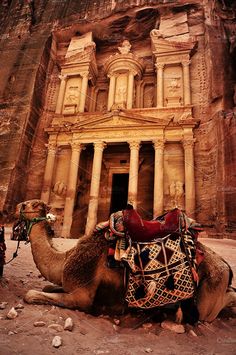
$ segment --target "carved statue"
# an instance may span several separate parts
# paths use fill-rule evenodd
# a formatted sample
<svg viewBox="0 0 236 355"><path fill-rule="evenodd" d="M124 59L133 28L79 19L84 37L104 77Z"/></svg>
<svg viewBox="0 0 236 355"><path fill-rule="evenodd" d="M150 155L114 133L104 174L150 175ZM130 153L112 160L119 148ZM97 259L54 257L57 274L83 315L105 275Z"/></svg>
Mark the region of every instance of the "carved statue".
<svg viewBox="0 0 236 355"><path fill-rule="evenodd" d="M57 195L61 197L64 196L65 196L67 188L65 183L62 181L57 181L54 186L53 188L53 192Z"/></svg>
<svg viewBox="0 0 236 355"><path fill-rule="evenodd" d="M180 205L181 199L184 194L184 187L183 189L184 183L180 181L172 181L172 182L169 187L169 196L171 197L171 201L172 207L177 207Z"/></svg>
<svg viewBox="0 0 236 355"><path fill-rule="evenodd" d="M128 54L130 52L131 46L130 42L128 40L124 40L122 43L121 47L118 47L119 52L122 54Z"/></svg>
<svg viewBox="0 0 236 355"><path fill-rule="evenodd" d="M127 91L125 86L120 86L117 91L117 103L121 103L126 102L126 97Z"/></svg>

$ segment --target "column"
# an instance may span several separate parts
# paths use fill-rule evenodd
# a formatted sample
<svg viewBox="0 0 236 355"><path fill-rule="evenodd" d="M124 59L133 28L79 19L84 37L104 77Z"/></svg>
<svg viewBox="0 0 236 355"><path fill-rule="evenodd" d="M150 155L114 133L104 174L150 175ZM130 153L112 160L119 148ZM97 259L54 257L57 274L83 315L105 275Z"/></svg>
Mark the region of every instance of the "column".
<svg viewBox="0 0 236 355"><path fill-rule="evenodd" d="M133 94L134 78L134 73L130 72L129 71L128 80L128 85L127 102L127 109L132 109L133 101Z"/></svg>
<svg viewBox="0 0 236 355"><path fill-rule="evenodd" d="M153 218L155 218L163 213L164 206L163 201L164 203L164 144L165 140L158 140L158 139L154 141L153 140L155 152L154 169L154 190L153 211Z"/></svg>
<svg viewBox="0 0 236 355"><path fill-rule="evenodd" d="M194 139L184 139L183 142L184 151L185 167L185 209L186 213L189 217L194 218L195 212L195 188L194 167L194 150L193 152L194 144Z"/></svg>
<svg viewBox="0 0 236 355"><path fill-rule="evenodd" d="M110 79L109 87L108 100L108 106L107 108L109 112L111 110L114 103L115 90L116 82L116 78L114 74L110 74L112 75L109 75Z"/></svg>
<svg viewBox="0 0 236 355"><path fill-rule="evenodd" d="M137 83L136 90L136 108L141 108L141 86L142 82L140 79Z"/></svg>
<svg viewBox="0 0 236 355"><path fill-rule="evenodd" d="M65 92L66 87L67 75L59 75L59 77L61 80L60 86L59 93L57 100L56 110L55 113L57 114L61 114L62 112L63 105Z"/></svg>
<svg viewBox="0 0 236 355"><path fill-rule="evenodd" d="M128 195L128 202L132 204L134 208L137 208L137 201L138 183L138 179L139 159L139 151L140 143L136 141L131 141L133 142L127 142L129 143L130 151L130 163L129 174Z"/></svg>
<svg viewBox="0 0 236 355"><path fill-rule="evenodd" d="M90 94L91 96L89 102L89 112L94 112L95 110L96 97L97 93L97 89L93 86L91 88L91 94Z"/></svg>
<svg viewBox="0 0 236 355"><path fill-rule="evenodd" d="M164 64L160 64L158 63L155 65L157 69L157 107L163 107L164 97Z"/></svg>
<svg viewBox="0 0 236 355"><path fill-rule="evenodd" d="M72 150L71 157L69 173L69 177L68 181L66 197L65 202L64 213L64 217L62 231L62 237L67 238L71 237L70 236L70 231L72 223L73 213L76 194L77 185L77 181L79 166L80 154L82 149L82 145L80 143L76 142L72 142L71 145Z"/></svg>
<svg viewBox="0 0 236 355"><path fill-rule="evenodd" d="M183 75L184 93L184 105L191 105L191 98L190 81L190 61L184 61L182 62L183 70Z"/></svg>
<svg viewBox="0 0 236 355"><path fill-rule="evenodd" d="M103 151L106 146L107 145L103 142L98 142L94 143L94 156L93 161L92 174L90 192L90 197L88 209L88 213L85 233L88 235L92 232L97 222L98 199L99 197L100 179L101 175L102 161Z"/></svg>
<svg viewBox="0 0 236 355"><path fill-rule="evenodd" d="M89 73L87 72L83 73L81 73L82 78L82 82L80 96L79 108L79 112L84 112L85 104L87 95L88 79Z"/></svg>
<svg viewBox="0 0 236 355"><path fill-rule="evenodd" d="M52 183L53 174L55 161L56 154L57 148L55 143L50 143L45 146L48 147L48 152L45 170L44 177L43 186L41 194L41 200L43 200L46 204L48 203L50 198L50 194Z"/></svg>

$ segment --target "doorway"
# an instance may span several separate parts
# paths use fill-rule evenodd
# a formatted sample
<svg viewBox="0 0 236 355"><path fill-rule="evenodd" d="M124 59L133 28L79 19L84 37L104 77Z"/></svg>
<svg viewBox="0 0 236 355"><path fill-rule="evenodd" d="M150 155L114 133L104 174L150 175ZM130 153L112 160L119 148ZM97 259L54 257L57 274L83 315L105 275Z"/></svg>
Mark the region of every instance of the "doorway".
<svg viewBox="0 0 236 355"><path fill-rule="evenodd" d="M121 210L125 208L127 204L128 194L128 186L129 174L127 173L113 173L112 176L112 186L111 197L110 214L117 211Z"/></svg>

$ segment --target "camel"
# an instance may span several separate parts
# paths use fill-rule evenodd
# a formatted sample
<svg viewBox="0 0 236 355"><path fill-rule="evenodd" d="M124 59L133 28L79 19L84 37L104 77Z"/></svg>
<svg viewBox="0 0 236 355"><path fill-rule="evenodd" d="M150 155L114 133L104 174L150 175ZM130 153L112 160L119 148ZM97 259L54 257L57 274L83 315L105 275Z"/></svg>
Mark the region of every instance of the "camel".
<svg viewBox="0 0 236 355"><path fill-rule="evenodd" d="M108 242L104 237L99 238L94 233L81 237L78 241L75 247L65 252L60 252L53 248L48 223L44 218L49 209L44 202L40 200L31 200L18 204L16 210L16 215L18 218L23 215L25 219L39 218L38 222L32 225L29 235L34 262L41 273L47 280L56 285L60 286L62 292L58 292L57 288L53 286L47 287L42 292L34 290L28 291L24 299L27 303L34 304L48 304L68 308L77 309L87 312L91 312L94 306L98 305L111 307L116 313L124 309L124 298L125 290L123 284L123 269L110 269L107 265L107 258ZM223 308L227 306L236 306L236 293L230 285L233 277L232 271L227 262L209 248L199 242L199 247L206 256L200 265L198 270L199 280L196 297L197 306L199 313L199 319L203 321L212 322Z"/></svg>

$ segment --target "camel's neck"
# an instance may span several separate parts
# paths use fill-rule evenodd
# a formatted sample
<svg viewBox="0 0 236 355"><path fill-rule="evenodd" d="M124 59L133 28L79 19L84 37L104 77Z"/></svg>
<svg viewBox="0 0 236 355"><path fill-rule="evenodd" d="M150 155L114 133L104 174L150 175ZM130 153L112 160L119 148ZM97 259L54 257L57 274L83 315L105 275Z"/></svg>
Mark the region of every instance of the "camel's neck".
<svg viewBox="0 0 236 355"><path fill-rule="evenodd" d="M61 285L62 281L62 277L63 269L66 257L66 252L59 252L52 248L52 247L45 228L45 220L34 225L33 226L30 233L30 239L32 252L34 261L37 267L41 273L45 278L51 282L56 284Z"/></svg>

